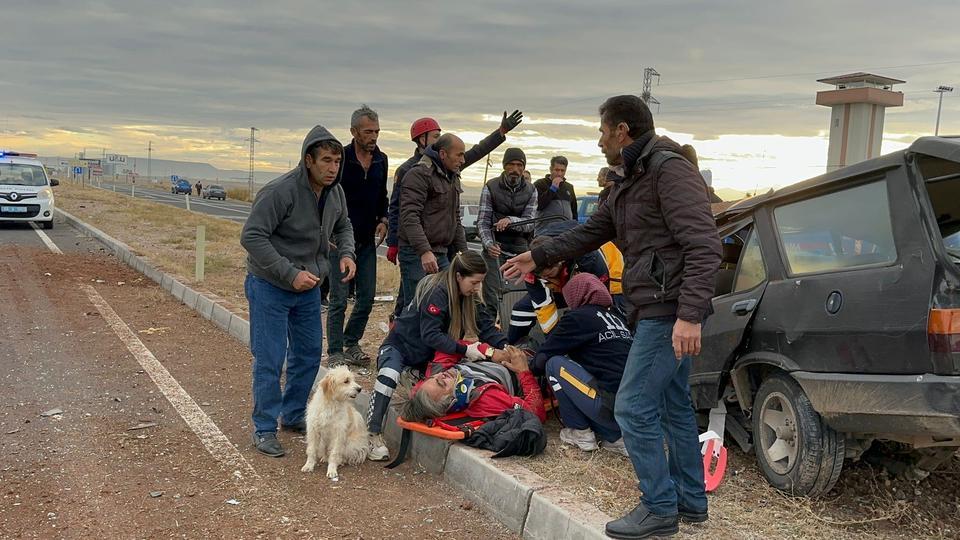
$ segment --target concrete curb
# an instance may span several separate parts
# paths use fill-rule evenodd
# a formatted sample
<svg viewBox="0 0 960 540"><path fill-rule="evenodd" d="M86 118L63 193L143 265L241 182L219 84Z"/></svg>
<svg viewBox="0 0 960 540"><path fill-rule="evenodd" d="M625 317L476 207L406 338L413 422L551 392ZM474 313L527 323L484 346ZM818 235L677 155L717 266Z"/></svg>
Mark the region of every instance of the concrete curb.
<svg viewBox="0 0 960 540"><path fill-rule="evenodd" d="M494 460L491 453L413 432L409 457L429 472L443 476L445 480L493 517L499 520L509 529L527 539L602 539L604 526L611 518L557 485L523 467L517 459ZM245 345L249 345L249 322L231 311L215 300L191 288L157 269L125 244L63 210L55 209L56 213L70 225L101 242L121 260L154 281L180 301L196 311ZM383 436L395 449L400 439L400 430L396 423L397 413L390 408ZM364 392L357 399L355 406L364 414L370 396ZM321 366L318 378L327 371Z"/></svg>

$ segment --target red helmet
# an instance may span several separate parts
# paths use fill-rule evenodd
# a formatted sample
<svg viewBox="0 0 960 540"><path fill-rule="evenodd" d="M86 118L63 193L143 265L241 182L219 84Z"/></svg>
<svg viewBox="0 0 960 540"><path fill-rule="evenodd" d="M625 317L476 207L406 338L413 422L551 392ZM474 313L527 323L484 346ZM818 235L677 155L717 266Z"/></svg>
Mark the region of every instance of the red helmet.
<svg viewBox="0 0 960 540"><path fill-rule="evenodd" d="M441 129L437 121L432 118L426 117L415 120L411 125L410 132L411 140L415 141L420 136L431 131L437 130L441 130Z"/></svg>

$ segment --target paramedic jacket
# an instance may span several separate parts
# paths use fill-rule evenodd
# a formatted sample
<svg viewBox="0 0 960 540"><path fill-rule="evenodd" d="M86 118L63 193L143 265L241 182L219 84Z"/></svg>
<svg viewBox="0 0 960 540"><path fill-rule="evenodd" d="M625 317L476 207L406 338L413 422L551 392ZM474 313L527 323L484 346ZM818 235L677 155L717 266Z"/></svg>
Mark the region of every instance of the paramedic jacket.
<svg viewBox="0 0 960 540"><path fill-rule="evenodd" d="M401 354L405 365L420 368L433 358L436 352L464 355L467 347L449 335L450 320L448 291L445 284L439 284L426 295L418 307L412 298L395 322L394 328L390 332L382 344L395 347ZM493 321L482 307L482 303L477 301L476 318L480 341L501 349L507 345L507 337L497 330Z"/></svg>
<svg viewBox="0 0 960 540"><path fill-rule="evenodd" d="M579 364L597 380L597 385L601 390L610 394L615 394L619 387L627 358L633 339L627 325L614 308L609 309L598 305L583 305L564 314L557 325L548 335L530 362L531 371L538 376L544 376L546 363L551 357L563 355L570 358Z"/></svg>

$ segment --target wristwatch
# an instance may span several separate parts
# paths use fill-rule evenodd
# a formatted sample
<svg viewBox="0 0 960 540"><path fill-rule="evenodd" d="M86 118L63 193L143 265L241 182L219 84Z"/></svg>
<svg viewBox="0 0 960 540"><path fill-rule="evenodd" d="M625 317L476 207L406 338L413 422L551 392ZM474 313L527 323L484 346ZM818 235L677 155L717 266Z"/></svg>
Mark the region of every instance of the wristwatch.
<svg viewBox="0 0 960 540"><path fill-rule="evenodd" d="M488 360L493 360L494 356L494 347L488 345L484 354Z"/></svg>

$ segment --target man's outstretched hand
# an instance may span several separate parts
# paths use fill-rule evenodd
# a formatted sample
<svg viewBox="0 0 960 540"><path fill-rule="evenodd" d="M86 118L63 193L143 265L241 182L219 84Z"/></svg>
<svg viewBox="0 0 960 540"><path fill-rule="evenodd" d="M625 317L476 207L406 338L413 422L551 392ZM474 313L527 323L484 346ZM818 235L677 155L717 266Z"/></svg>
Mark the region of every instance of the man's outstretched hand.
<svg viewBox="0 0 960 540"><path fill-rule="evenodd" d="M536 264L533 259L531 251L527 251L507 260L505 264L501 267L501 271L505 279L515 279L532 272L536 269Z"/></svg>
<svg viewBox="0 0 960 540"><path fill-rule="evenodd" d="M516 110L508 116L506 111L503 112L503 117L500 125L499 130L502 135L506 135L510 131L517 127L522 122L523 114L520 110Z"/></svg>

